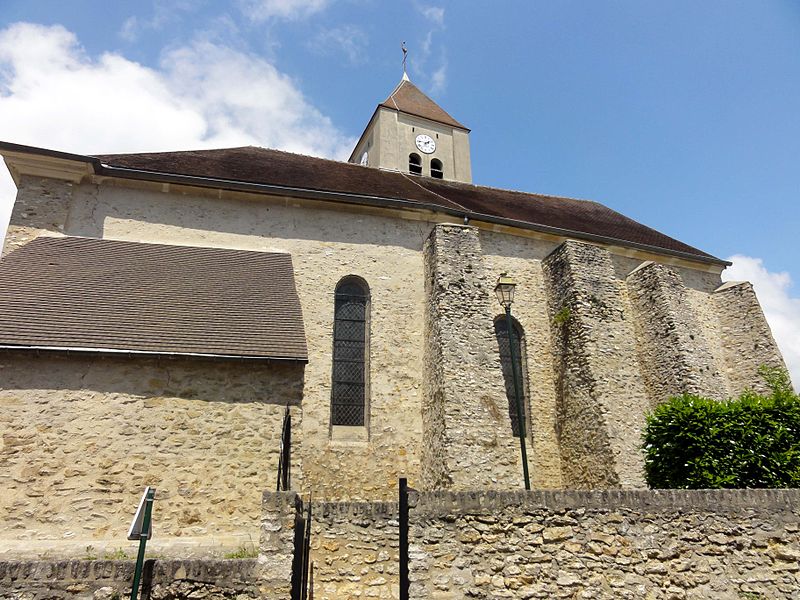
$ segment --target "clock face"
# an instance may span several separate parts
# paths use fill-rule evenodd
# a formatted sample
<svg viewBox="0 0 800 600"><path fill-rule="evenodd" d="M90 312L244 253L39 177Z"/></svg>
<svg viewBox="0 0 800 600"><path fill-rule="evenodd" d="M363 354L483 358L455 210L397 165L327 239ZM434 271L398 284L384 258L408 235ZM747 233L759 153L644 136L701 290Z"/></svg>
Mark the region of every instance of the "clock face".
<svg viewBox="0 0 800 600"><path fill-rule="evenodd" d="M418 149L422 152L426 154L430 154L434 152L436 148L436 144L433 138L428 135L424 134L419 134L416 138L415 142Z"/></svg>
<svg viewBox="0 0 800 600"><path fill-rule="evenodd" d="M368 152L365 151L362 155L360 160L360 164L364 166L366 166L368 163Z"/></svg>

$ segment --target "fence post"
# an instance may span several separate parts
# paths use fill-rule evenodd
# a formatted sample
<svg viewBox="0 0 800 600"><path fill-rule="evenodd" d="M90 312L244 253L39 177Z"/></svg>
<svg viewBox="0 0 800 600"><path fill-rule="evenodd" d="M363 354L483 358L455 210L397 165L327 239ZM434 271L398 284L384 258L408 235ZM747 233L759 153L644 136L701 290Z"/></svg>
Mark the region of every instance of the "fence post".
<svg viewBox="0 0 800 600"><path fill-rule="evenodd" d="M303 502L297 495L295 509L294 536L294 548L292 566L291 591L291 600L302 600L303 561L305 534L305 519L303 515Z"/></svg>
<svg viewBox="0 0 800 600"><path fill-rule="evenodd" d="M400 570L400 600L409 600L409 549L408 545L409 523L408 496L407 478L399 478L399 536Z"/></svg>

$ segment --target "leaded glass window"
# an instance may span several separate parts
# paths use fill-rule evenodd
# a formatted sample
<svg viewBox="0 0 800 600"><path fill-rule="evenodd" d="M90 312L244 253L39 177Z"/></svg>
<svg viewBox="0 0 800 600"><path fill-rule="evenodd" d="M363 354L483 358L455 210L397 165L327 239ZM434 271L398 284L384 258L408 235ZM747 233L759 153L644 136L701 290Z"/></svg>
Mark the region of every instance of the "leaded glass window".
<svg viewBox="0 0 800 600"><path fill-rule="evenodd" d="M359 426L365 425L366 388L366 359L368 332L367 328L368 322L369 291L365 282L355 277L347 277L339 282L336 288L335 297L331 421L332 425Z"/></svg>
<svg viewBox="0 0 800 600"><path fill-rule="evenodd" d="M519 425L513 377L510 344L506 316L500 316L495 321L494 326L499 348L503 376L507 395L509 415L511 422L513 437L519 437ZM523 419L528 413L527 408L528 404L526 378L526 370L524 366L524 346L522 342L524 334L520 325L512 319L513 327L514 353L516 360L517 375L519 379L520 391L523 407Z"/></svg>

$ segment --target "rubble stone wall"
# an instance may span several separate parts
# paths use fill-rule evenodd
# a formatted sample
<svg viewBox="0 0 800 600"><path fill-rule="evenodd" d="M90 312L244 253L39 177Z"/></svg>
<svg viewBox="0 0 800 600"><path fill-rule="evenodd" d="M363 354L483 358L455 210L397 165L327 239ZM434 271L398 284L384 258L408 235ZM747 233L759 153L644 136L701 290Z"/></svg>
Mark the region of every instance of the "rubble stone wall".
<svg viewBox="0 0 800 600"><path fill-rule="evenodd" d="M227 535L239 534L242 540L233 544L257 544L262 489L275 489L282 422L286 404L290 404L296 445L302 445L301 398L303 366L217 361L85 356L4 352L0 357L0 521L0 555L70 554L64 545L74 539L81 557L88 546L98 552L112 543L131 551L126 532L145 485L156 487L154 546L171 540L178 547L187 538L204 538L211 545ZM298 486L302 466L295 451L292 472ZM160 546L160 552L169 553L169 547Z"/></svg>
<svg viewBox="0 0 800 600"><path fill-rule="evenodd" d="M557 377L559 439L564 486L572 488L644 487L640 447L641 431L649 401L639 364L635 331L624 283L617 278L609 251L598 246L568 240L543 260L543 266L548 293L552 336L556 340L553 358Z"/></svg>
<svg viewBox="0 0 800 600"><path fill-rule="evenodd" d="M110 600L130 597L135 564L134 560L51 560L47 561L0 561L0 600ZM257 559L221 560L149 560L144 565L140 598L151 600L187 600L201 598L212 600L235 598L239 600L285 600L288 596L279 595L259 580L260 568Z"/></svg>
<svg viewBox="0 0 800 600"><path fill-rule="evenodd" d="M322 600L361 598L399 599L399 535L398 504L389 502L346 503L314 503L311 543L311 556L314 586L314 598Z"/></svg>
<svg viewBox="0 0 800 600"><path fill-rule="evenodd" d="M304 443L296 447L303 457L304 490L331 500L394 498L397 478L404 475L418 486L421 419L424 294L422 245L433 225L425 221L411 221L360 212L356 207L300 206L294 198L256 196L214 191L211 197L195 191L164 193L108 185L96 186L85 184L76 187L66 234L152 243L178 244L291 253L297 291L301 304L309 356L304 375L302 428ZM331 427L330 414L335 287L341 279L352 274L363 278L370 287L369 341L368 426L347 428Z"/></svg>
<svg viewBox="0 0 800 600"><path fill-rule="evenodd" d="M626 279L637 327L642 372L648 385L652 406L662 403L672 396L688 393L712 398L723 399L727 397L727 386L721 374L721 367L714 358L694 310L688 299L687 290L678 272L664 265L650 262L645 264L631 272Z"/></svg>
<svg viewBox="0 0 800 600"><path fill-rule="evenodd" d="M73 191L73 183L40 177L22 176L5 239L2 254L4 255L43 234L60 235L64 232Z"/></svg>
<svg viewBox="0 0 800 600"><path fill-rule="evenodd" d="M539 598L622 599L665 598L731 600L746 598L794 598L800 586L800 490L616 490L575 492L421 493L411 498L410 546L411 598Z"/></svg>
<svg viewBox="0 0 800 600"><path fill-rule="evenodd" d="M720 323L722 343L725 360L725 374L730 383L732 393L736 396L748 388L764 393L768 391L763 381L758 374L758 370L762 365L785 369L785 364L767 322L752 285L748 282L729 282L719 287L712 297ZM800 381L794 384L800 387Z"/></svg>
<svg viewBox="0 0 800 600"><path fill-rule="evenodd" d="M494 331L494 282L487 279L478 229L470 226L437 225L425 245L426 333L427 333L423 406L422 462L423 486L427 489L463 489L516 486L520 483L521 466L517 442L512 434L505 388Z"/></svg>
<svg viewBox="0 0 800 600"><path fill-rule="evenodd" d="M492 290L501 272L512 274L517 283L512 313L524 332L522 352L524 373L523 381L527 384L526 396L529 400L527 430L529 443L528 454L531 484L534 489L563 488L558 438L557 401L553 355L554 342L551 331L546 289L541 260L554 249L555 244L550 241L518 237L482 231L480 235L486 274L486 286ZM490 307L494 312L494 319L502 318L503 309L495 299L490 298ZM522 468L517 464L518 485L522 486ZM510 419L506 427L511 428Z"/></svg>

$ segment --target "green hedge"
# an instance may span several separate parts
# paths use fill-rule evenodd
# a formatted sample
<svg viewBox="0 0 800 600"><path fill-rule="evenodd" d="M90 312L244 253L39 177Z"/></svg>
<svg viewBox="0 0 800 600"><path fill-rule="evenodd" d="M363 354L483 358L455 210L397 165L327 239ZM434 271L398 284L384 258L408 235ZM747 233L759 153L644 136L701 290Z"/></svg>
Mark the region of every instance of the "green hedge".
<svg viewBox="0 0 800 600"><path fill-rule="evenodd" d="M761 372L772 391L768 397L745 391L739 398L722 402L691 395L685 395L673 398L648 415L644 435L645 466L647 483L652 488L773 488L800 487L800 397L793 392L787 373L781 370L762 368Z"/></svg>

